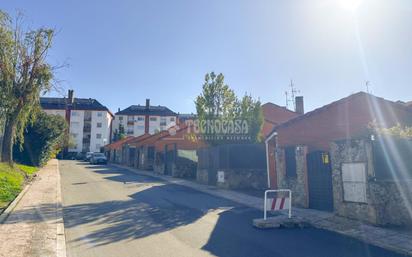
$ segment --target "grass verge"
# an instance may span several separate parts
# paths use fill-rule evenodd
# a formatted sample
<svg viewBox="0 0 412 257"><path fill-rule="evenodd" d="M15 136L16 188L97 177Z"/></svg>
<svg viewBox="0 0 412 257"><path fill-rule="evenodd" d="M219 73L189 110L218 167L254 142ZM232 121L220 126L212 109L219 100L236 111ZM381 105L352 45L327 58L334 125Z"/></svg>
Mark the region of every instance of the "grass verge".
<svg viewBox="0 0 412 257"><path fill-rule="evenodd" d="M2 211L2 209L6 208L10 202L14 200L16 196L20 193L26 181L30 180L34 174L38 169L37 167L30 166L18 164L11 166L6 163L0 163L0 214Z"/></svg>

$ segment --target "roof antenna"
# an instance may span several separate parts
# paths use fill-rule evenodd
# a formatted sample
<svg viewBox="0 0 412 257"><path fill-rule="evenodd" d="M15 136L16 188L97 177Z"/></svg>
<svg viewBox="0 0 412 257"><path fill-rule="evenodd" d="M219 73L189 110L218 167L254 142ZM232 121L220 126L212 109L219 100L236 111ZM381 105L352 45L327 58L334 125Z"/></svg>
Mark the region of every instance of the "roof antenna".
<svg viewBox="0 0 412 257"><path fill-rule="evenodd" d="M370 94L371 94L370 87L370 81L366 81L365 84L367 93Z"/></svg>
<svg viewBox="0 0 412 257"><path fill-rule="evenodd" d="M289 95L288 91L285 91L286 101L286 108L289 108L289 103L292 102L292 106L295 111L296 107L296 104L295 99L297 94L300 93L300 90L297 90L294 85L292 78L290 81L290 86L289 84L290 89L290 93L291 99L289 99Z"/></svg>

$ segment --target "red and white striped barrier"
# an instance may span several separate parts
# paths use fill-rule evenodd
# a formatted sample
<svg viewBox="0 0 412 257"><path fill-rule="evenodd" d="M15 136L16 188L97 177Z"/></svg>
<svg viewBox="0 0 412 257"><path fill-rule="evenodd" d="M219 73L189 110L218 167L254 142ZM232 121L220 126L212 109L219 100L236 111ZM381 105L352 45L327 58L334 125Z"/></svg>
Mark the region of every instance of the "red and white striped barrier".
<svg viewBox="0 0 412 257"><path fill-rule="evenodd" d="M289 206L289 201L290 201L288 197L282 197L280 198L271 198L267 199L267 205L266 203L267 209L267 211L273 211L287 209Z"/></svg>
<svg viewBox="0 0 412 257"><path fill-rule="evenodd" d="M282 210L287 209L289 210L288 217L291 218L291 208L292 210L291 204L292 194L291 190L287 189L280 189L276 190L267 190L265 191L264 204L264 218L266 221L267 215L267 211L278 211ZM276 193L279 192L286 192L290 195L288 197L284 197L268 198L267 195L269 193Z"/></svg>

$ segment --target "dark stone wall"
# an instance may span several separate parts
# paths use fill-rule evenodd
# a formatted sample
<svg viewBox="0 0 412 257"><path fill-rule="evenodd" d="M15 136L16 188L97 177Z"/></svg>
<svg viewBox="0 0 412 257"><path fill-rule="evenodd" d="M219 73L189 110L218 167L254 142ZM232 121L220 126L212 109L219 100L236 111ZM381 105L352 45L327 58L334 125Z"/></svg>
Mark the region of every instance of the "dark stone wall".
<svg viewBox="0 0 412 257"><path fill-rule="evenodd" d="M378 225L412 225L411 193L412 181L408 180L391 181L389 180L379 180L375 177L372 146L370 141L365 139L341 141L331 144L332 172L334 200L335 212L339 215L359 220ZM366 195L367 199L366 203L345 202L343 194L342 169L342 163L350 163L353 162L361 162L366 164L367 177L366 190Z"/></svg>
<svg viewBox="0 0 412 257"><path fill-rule="evenodd" d="M279 189L288 189L292 190L292 204L297 207L308 208L307 177L306 166L307 168L306 162L307 146L297 146L296 149L296 177L287 177L286 172L285 149L281 147L278 147L275 154L276 158L276 166L278 186Z"/></svg>
<svg viewBox="0 0 412 257"><path fill-rule="evenodd" d="M266 169L226 169L221 171L225 172L224 173L224 178L225 176L224 182L217 182L217 186L222 188L231 189L267 189L267 184Z"/></svg>

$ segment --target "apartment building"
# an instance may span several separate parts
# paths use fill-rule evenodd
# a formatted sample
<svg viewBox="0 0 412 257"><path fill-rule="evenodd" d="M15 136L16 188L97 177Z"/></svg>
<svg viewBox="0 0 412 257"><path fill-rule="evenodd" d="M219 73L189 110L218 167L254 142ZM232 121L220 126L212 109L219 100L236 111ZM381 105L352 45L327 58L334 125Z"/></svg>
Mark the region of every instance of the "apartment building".
<svg viewBox="0 0 412 257"><path fill-rule="evenodd" d="M115 115L113 123L113 128L112 132L115 133L118 131L124 130L124 133L128 136L134 136L136 137L145 134L154 134L161 131L166 130L171 126L176 125L177 121L177 114L168 108L164 106L150 106L150 99L146 99L146 105L133 105L123 110L119 110Z"/></svg>
<svg viewBox="0 0 412 257"><path fill-rule="evenodd" d="M72 144L68 150L68 152L100 152L101 147L102 147L110 142L111 128L111 124L114 116L107 108L95 99L88 98L75 98L73 90L69 90L68 94L68 98L42 97L40 100L41 107L46 113L51 114L59 115L65 118L70 125L69 130Z"/></svg>

